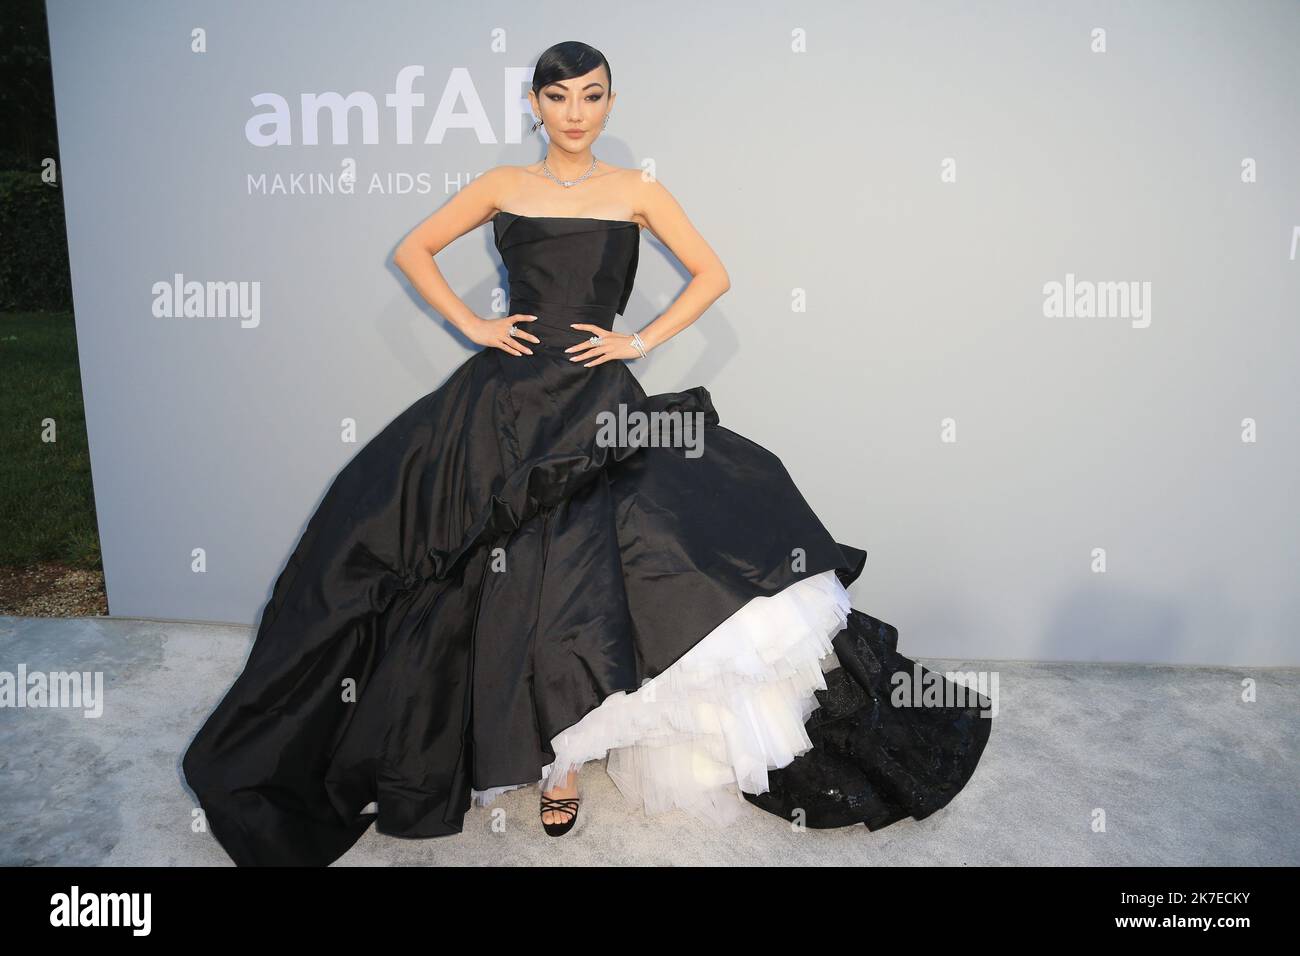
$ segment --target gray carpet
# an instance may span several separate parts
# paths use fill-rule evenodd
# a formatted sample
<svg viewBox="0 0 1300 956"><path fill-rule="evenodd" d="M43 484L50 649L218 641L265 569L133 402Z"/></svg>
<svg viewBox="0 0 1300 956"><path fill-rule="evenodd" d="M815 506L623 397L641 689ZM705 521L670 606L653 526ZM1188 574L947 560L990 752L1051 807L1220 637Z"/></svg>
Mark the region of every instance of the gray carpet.
<svg viewBox="0 0 1300 956"><path fill-rule="evenodd" d="M742 819L727 829L714 828L679 812L653 817L628 804L597 762L582 770L582 828L556 840L539 826L536 786L507 793L489 808L472 808L460 835L422 840L398 839L369 831L336 865L730 864L755 865L1297 865L1300 861L1299 669L920 660L936 670L996 670L999 710L988 747L974 778L949 806L923 821L907 820L873 833L861 825L841 829L794 831L788 823L747 804ZM193 828L196 804L180 773L180 754L242 667L252 639L248 628L110 618L39 619L0 617L0 670L103 672L105 696L99 718L66 708L0 707L0 865L230 865L212 835ZM1256 683L1256 701L1241 700L1246 679Z"/></svg>

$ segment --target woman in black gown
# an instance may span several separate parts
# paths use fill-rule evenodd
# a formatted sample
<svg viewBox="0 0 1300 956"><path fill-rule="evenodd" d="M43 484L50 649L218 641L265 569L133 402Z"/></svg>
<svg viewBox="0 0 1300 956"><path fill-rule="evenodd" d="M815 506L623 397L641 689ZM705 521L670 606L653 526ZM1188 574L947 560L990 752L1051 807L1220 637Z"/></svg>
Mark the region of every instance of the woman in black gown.
<svg viewBox="0 0 1300 956"><path fill-rule="evenodd" d="M590 149L613 105L609 66L598 50L568 41L539 57L530 100L551 141L542 164L492 169L463 189L403 240L394 260L425 300L482 348L373 437L335 477L276 582L243 671L184 754L183 769L215 836L237 864L329 864L372 824L392 836L429 837L459 833L470 804L534 782L543 786L542 823L556 835L580 821L577 769L602 756L619 789L651 813L676 808L725 825L749 803L812 828L864 823L873 830L908 816L921 819L948 803L972 775L989 735L988 701L976 696L952 706L901 706L893 695L898 676L933 675L897 653L895 629L851 607L845 588L861 574L867 553L832 539L773 453L723 426L704 386L648 396L627 365L695 321L730 285L721 263L662 184L595 160ZM489 221L510 279L507 316L479 318L451 291L432 258L445 244ZM642 227L652 229L694 276L673 304L635 336L612 330L633 289Z"/></svg>

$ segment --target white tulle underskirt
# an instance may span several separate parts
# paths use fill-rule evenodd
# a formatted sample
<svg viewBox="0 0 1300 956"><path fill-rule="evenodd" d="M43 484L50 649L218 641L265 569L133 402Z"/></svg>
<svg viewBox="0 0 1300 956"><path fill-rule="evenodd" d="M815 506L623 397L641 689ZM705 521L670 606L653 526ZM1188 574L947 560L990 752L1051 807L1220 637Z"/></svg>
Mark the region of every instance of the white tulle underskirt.
<svg viewBox="0 0 1300 956"><path fill-rule="evenodd" d="M573 767L608 756L606 770L625 797L651 815L678 808L708 822L727 825L746 807L741 791L758 794L768 791L768 770L783 767L813 746L803 725L818 705L813 691L826 688L824 672L838 665L831 640L846 625L851 600L833 570L803 579L772 596L753 598L664 671L633 692L618 691L550 741L555 758L536 783L545 788L548 780L562 780ZM532 783L471 791L475 802L486 807L500 794Z"/></svg>

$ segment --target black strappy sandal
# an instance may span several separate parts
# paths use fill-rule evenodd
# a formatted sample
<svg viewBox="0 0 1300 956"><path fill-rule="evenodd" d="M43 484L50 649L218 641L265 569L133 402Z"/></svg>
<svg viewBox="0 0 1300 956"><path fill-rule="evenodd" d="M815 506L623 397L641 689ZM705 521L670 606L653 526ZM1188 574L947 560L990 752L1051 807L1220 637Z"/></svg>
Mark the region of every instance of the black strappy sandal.
<svg viewBox="0 0 1300 956"><path fill-rule="evenodd" d="M542 823L546 833L554 838L570 832L576 821L582 797L554 799L542 794L539 815L543 817ZM561 822L545 822L544 816L548 811L565 813L569 816Z"/></svg>

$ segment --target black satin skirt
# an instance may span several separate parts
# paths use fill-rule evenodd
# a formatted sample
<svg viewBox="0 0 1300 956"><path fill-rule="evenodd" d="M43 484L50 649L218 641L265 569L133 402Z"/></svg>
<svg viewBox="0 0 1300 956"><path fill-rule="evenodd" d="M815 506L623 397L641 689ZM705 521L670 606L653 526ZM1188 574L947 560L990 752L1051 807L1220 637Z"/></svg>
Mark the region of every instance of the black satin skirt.
<svg viewBox="0 0 1300 956"><path fill-rule="evenodd" d="M243 671L196 735L181 763L215 837L240 865L325 865L341 856L370 825L395 837L432 837L460 833L474 790L536 782L554 757L548 742L618 690L631 691L663 671L746 603L828 570L847 586L861 573L867 552L832 539L772 452L723 426L705 387L648 396L621 360L586 369L563 350L590 335L567 326L593 317L548 306L546 320L524 326L544 341L525 357L484 348L383 428L338 472L277 579ZM947 802L969 777L988 737L989 722L967 708L924 715L890 710L884 668L912 664L893 650L891 629L855 611L835 642L843 667L831 672L808 727L820 745L771 777L772 791L745 798L776 814L804 807L810 826L879 825L903 815L923 816ZM681 424L673 444L619 429L639 412Z"/></svg>

